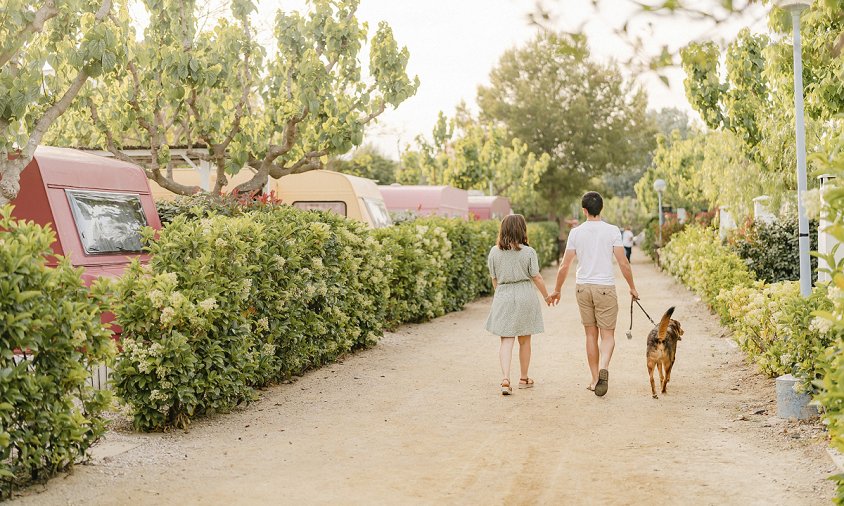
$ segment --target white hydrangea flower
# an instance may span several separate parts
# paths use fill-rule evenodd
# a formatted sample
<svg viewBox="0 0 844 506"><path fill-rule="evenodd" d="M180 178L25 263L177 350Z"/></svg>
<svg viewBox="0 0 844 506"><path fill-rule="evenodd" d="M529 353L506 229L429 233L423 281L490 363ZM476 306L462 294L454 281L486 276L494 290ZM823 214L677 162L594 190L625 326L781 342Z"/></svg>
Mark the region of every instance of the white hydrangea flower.
<svg viewBox="0 0 844 506"><path fill-rule="evenodd" d="M215 242L215 246L218 248L223 248L227 246L229 244L222 238L217 238Z"/></svg>
<svg viewBox="0 0 844 506"><path fill-rule="evenodd" d="M312 259L312 266L316 272L320 270L324 267L322 258L316 257Z"/></svg>
<svg viewBox="0 0 844 506"><path fill-rule="evenodd" d="M831 330L833 326L833 322L825 318L815 317L812 321L810 325L810 330L819 332L821 334L827 334Z"/></svg>
<svg viewBox="0 0 844 506"><path fill-rule="evenodd" d="M154 389L150 394L150 401L155 402L166 401L167 399L167 395L162 392L158 389Z"/></svg>
<svg viewBox="0 0 844 506"><path fill-rule="evenodd" d="M181 307L187 300L183 294L178 291L173 291L169 298L170 304L174 307Z"/></svg>
<svg viewBox="0 0 844 506"><path fill-rule="evenodd" d="M286 259L279 255L274 255L273 260L276 266L279 270L283 269L286 263Z"/></svg>
<svg viewBox="0 0 844 506"><path fill-rule="evenodd" d="M167 325L172 321L176 314L173 308L168 306L163 309L160 316L160 323Z"/></svg>
<svg viewBox="0 0 844 506"><path fill-rule="evenodd" d="M153 343L149 348L149 355L155 357L161 356L162 352L164 348L160 343Z"/></svg>
<svg viewBox="0 0 844 506"><path fill-rule="evenodd" d="M72 334L75 341L85 341L86 337L86 334L80 329L75 329Z"/></svg>
<svg viewBox="0 0 844 506"><path fill-rule="evenodd" d="M269 330L269 324L268 319L267 317L263 317L257 320L257 327L260 329L265 330Z"/></svg>
<svg viewBox="0 0 844 506"><path fill-rule="evenodd" d="M147 295L149 299L155 307L161 307L164 299L164 295L162 291L157 289L152 289Z"/></svg>
<svg viewBox="0 0 844 506"><path fill-rule="evenodd" d="M212 297L199 302L199 305L202 310L206 312L213 310L217 307L217 302L215 298Z"/></svg>

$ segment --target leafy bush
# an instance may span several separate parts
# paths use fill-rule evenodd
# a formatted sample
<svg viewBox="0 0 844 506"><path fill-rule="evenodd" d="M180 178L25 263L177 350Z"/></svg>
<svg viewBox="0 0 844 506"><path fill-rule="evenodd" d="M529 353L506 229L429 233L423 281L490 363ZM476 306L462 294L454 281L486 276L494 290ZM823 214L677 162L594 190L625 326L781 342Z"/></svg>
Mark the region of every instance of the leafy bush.
<svg viewBox="0 0 844 506"><path fill-rule="evenodd" d="M210 214L221 216L236 216L248 211L261 210L269 210L281 204L281 200L273 192L255 197L235 192L236 193L214 196L204 193L187 196L179 196L173 200L169 201L162 200L156 201L156 207L162 226L170 223L178 216L184 216L188 218L197 218L206 217Z"/></svg>
<svg viewBox="0 0 844 506"><path fill-rule="evenodd" d="M445 308L447 312L460 310L468 303L480 296L491 293L492 287L487 267L486 260L490 246L496 242L498 223L490 220L469 222L457 219L439 220L441 226L445 228L453 252L447 263L446 268L448 273L447 286L445 297Z"/></svg>
<svg viewBox="0 0 844 506"><path fill-rule="evenodd" d="M134 408L134 424L144 430L187 426L191 417L213 411L224 411L253 398L253 387L323 364L352 349L374 343L381 333L390 272L380 246L362 224L325 213L300 211L286 206L271 206L259 212L191 219L179 215L152 240L152 231L145 232L152 258L148 266L132 265L119 284L116 316L123 329L125 351L114 375L117 392Z"/></svg>
<svg viewBox="0 0 844 506"><path fill-rule="evenodd" d="M540 222L528 223L528 236L531 246L536 250L540 266L542 268L549 266L559 258L559 226L556 222L550 221ZM497 227L495 233L497 237Z"/></svg>
<svg viewBox="0 0 844 506"><path fill-rule="evenodd" d="M111 400L107 392L93 390L87 383L89 367L108 363L115 353L110 331L100 322L100 303L105 293L102 287L86 288L81 278L81 270L72 268L65 258L54 269L46 265L55 236L50 229L11 218L11 207L0 208L0 314L4 315L0 320L0 482L9 487L33 479L42 479L70 466L81 457L103 432L104 424L100 414Z"/></svg>
<svg viewBox="0 0 844 506"><path fill-rule="evenodd" d="M700 226L690 226L673 236L672 240L660 251L660 264L669 272L697 293L724 319L729 317L727 308L716 300L722 290L732 290L737 287L749 285L755 279L744 263L733 250L721 243L716 231Z"/></svg>
<svg viewBox="0 0 844 506"><path fill-rule="evenodd" d="M763 222L751 221L730 236L729 243L758 279L771 283L789 280L799 280L799 266L798 221L796 217L786 217L769 224ZM813 221L810 225L810 250L817 251L817 223ZM813 281L817 280L817 258L811 257Z"/></svg>
<svg viewBox="0 0 844 506"><path fill-rule="evenodd" d="M800 297L799 282L789 281L770 284L758 281L753 284L723 291L717 298L717 304L726 306L728 317L724 320L732 330L734 337L739 344L767 375L776 376L790 373L802 380L803 391L817 392L816 381L821 380L825 351L835 340L837 333L829 324L815 316L817 312L830 310L832 305L827 296L827 286L818 286L809 298Z"/></svg>
<svg viewBox="0 0 844 506"><path fill-rule="evenodd" d="M248 310L254 276L259 273L260 265L251 261L266 246L262 227L247 217L230 218L218 217L191 221L180 215L161 231L157 240L152 241L152 230L143 232L152 258L146 267L134 262L119 282L115 306L116 321L123 327L123 352L113 376L117 394L134 408L134 425L141 429L155 429L167 426L187 427L191 416L210 411L224 411L253 397L250 385L258 382L261 362L274 356L274 348L263 348L253 330L255 323Z"/></svg>

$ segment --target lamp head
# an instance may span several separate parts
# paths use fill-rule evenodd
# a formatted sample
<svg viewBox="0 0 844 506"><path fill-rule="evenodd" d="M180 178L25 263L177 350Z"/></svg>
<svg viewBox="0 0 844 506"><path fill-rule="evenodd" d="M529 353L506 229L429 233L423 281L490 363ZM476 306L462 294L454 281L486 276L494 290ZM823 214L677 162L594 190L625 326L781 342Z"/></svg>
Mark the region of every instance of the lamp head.
<svg viewBox="0 0 844 506"><path fill-rule="evenodd" d="M663 179L656 179L658 180L654 181L653 187L655 191L659 192L663 192L666 188L667 184L666 183Z"/></svg>
<svg viewBox="0 0 844 506"><path fill-rule="evenodd" d="M796 11L798 12L806 9L810 7L813 1L814 0L775 0L775 5L785 10L790 11Z"/></svg>

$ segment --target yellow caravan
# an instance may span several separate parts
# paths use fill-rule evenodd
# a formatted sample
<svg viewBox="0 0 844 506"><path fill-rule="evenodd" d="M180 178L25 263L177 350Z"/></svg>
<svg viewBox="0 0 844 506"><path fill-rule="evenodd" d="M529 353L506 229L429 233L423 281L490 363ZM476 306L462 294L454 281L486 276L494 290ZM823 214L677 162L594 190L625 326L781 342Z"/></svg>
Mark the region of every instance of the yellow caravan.
<svg viewBox="0 0 844 506"><path fill-rule="evenodd" d="M187 186L196 186L204 189L208 192L216 183L216 172L208 169L204 177L201 172L189 167L175 167L173 170L173 180L178 183ZM239 185L252 179L255 173L254 169L245 167L234 175L227 174L228 184L222 188L222 194L228 194ZM160 186L152 180L148 180L154 201L168 201L176 199L178 195Z"/></svg>
<svg viewBox="0 0 844 506"><path fill-rule="evenodd" d="M374 228L389 226L392 222L379 189L373 180L327 170L314 170L303 173L287 175L279 179L270 179L270 189L285 203L301 209L329 210L350 218L362 221Z"/></svg>

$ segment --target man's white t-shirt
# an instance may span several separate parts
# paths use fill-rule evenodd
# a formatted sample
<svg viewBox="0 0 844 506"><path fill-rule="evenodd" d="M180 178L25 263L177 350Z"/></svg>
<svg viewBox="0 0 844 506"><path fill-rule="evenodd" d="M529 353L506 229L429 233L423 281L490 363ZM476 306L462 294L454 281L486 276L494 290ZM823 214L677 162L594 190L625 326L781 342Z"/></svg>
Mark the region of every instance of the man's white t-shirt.
<svg viewBox="0 0 844 506"><path fill-rule="evenodd" d="M622 234L622 243L624 247L628 248L632 248L634 244L634 234L629 230L624 230Z"/></svg>
<svg viewBox="0 0 844 506"><path fill-rule="evenodd" d="M570 231L565 250L575 250L578 262L576 274L576 284L615 285L615 269L613 263L614 247L622 247L621 233L616 226L600 221L586 221Z"/></svg>

